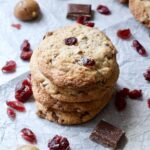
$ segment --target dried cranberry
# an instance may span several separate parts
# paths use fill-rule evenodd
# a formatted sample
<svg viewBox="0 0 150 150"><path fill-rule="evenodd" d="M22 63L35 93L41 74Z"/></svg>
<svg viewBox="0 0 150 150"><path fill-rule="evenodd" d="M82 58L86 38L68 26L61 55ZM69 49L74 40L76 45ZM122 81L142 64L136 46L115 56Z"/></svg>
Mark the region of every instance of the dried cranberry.
<svg viewBox="0 0 150 150"><path fill-rule="evenodd" d="M131 37L131 33L130 29L124 29L122 30L118 30L117 32L117 36L122 39L129 39Z"/></svg>
<svg viewBox="0 0 150 150"><path fill-rule="evenodd" d="M140 55L145 56L147 56L147 53L145 49L139 42L140 41L134 40L132 45Z"/></svg>
<svg viewBox="0 0 150 150"><path fill-rule="evenodd" d="M145 80L150 81L150 69L149 69L143 74L145 79Z"/></svg>
<svg viewBox="0 0 150 150"><path fill-rule="evenodd" d="M19 30L21 29L21 24L11 24L11 26Z"/></svg>
<svg viewBox="0 0 150 150"><path fill-rule="evenodd" d="M27 128L23 128L21 131L21 136L27 141L33 144L33 143L37 143L37 140L35 135L31 130Z"/></svg>
<svg viewBox="0 0 150 150"><path fill-rule="evenodd" d="M90 27L94 27L95 24L92 22L88 22L87 21L86 26Z"/></svg>
<svg viewBox="0 0 150 150"><path fill-rule="evenodd" d="M87 67L91 67L95 65L95 61L93 59L85 58L87 57L82 57L81 60L83 65Z"/></svg>
<svg viewBox="0 0 150 150"><path fill-rule="evenodd" d="M115 105L118 111L123 111L126 107L127 104L126 101L125 97L121 94L123 93L117 92L116 95L115 101Z"/></svg>
<svg viewBox="0 0 150 150"><path fill-rule="evenodd" d="M111 14L111 13L108 7L103 5L99 5L97 8L97 11L102 14L107 15Z"/></svg>
<svg viewBox="0 0 150 150"><path fill-rule="evenodd" d="M65 39L65 44L71 46L76 44L77 42L77 38L73 37L70 37Z"/></svg>
<svg viewBox="0 0 150 150"><path fill-rule="evenodd" d="M49 150L70 150L69 141L68 142L67 138L61 136L55 135L57 136L54 136L52 140L50 140L48 144Z"/></svg>
<svg viewBox="0 0 150 150"><path fill-rule="evenodd" d="M147 101L148 105L149 109L150 107L150 97Z"/></svg>
<svg viewBox="0 0 150 150"><path fill-rule="evenodd" d="M129 97L132 99L137 99L141 97L142 95L142 90L139 90L135 89L129 92Z"/></svg>
<svg viewBox="0 0 150 150"><path fill-rule="evenodd" d="M124 88L117 93L119 94L123 97L127 97L129 94L129 89L128 88Z"/></svg>
<svg viewBox="0 0 150 150"><path fill-rule="evenodd" d="M16 114L14 110L10 108L7 108L7 113L10 118L14 120L16 118Z"/></svg>
<svg viewBox="0 0 150 150"><path fill-rule="evenodd" d="M28 40L24 40L21 46L21 50L24 51L30 51L30 42L29 44Z"/></svg>
<svg viewBox="0 0 150 150"><path fill-rule="evenodd" d="M30 59L32 55L32 51L22 51L20 57L21 59L26 61L30 60Z"/></svg>
<svg viewBox="0 0 150 150"><path fill-rule="evenodd" d="M83 16L79 16L76 21L77 23L82 24L84 25L85 23L88 19L87 17Z"/></svg>
<svg viewBox="0 0 150 150"><path fill-rule="evenodd" d="M14 72L16 69L16 62L12 60L8 61L7 61L5 66L2 67L2 71L7 73Z"/></svg>
<svg viewBox="0 0 150 150"><path fill-rule="evenodd" d="M8 106L15 109L16 110L21 112L25 112L26 109L25 108L23 104L24 103L22 103L18 101L8 101L6 102L7 106Z"/></svg>
<svg viewBox="0 0 150 150"><path fill-rule="evenodd" d="M89 27L94 27L95 23L88 21L88 18L84 16L79 16L81 17L78 17L76 22L80 24L85 25Z"/></svg>
<svg viewBox="0 0 150 150"><path fill-rule="evenodd" d="M18 101L25 102L32 96L32 91L31 82L28 81L30 80L23 80L21 84L19 84L21 83L17 84L15 91L15 97Z"/></svg>

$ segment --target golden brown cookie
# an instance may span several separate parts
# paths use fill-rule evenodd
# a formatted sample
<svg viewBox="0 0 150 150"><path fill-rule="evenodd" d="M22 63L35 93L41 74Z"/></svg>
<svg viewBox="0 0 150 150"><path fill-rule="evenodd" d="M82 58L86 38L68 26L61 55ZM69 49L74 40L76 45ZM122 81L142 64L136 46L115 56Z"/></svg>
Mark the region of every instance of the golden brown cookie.
<svg viewBox="0 0 150 150"><path fill-rule="evenodd" d="M95 88L91 89L90 90L90 86L88 90L87 88L83 89L76 89L76 90L64 88L63 89L54 85L52 82L45 77L43 75L39 70L38 65L37 67L36 53L37 52L35 52L32 57L30 63L31 72L32 76L32 80L36 81L42 89L45 89L47 93L49 93L53 99L58 99L59 101L74 102L82 102L94 100L99 98L100 96L101 98L101 93L103 93L109 89L112 89L114 86L118 78L119 73L119 69L117 64L116 63L116 68L114 68L114 70L111 76L112 76L108 81L106 85L95 85Z"/></svg>
<svg viewBox="0 0 150 150"><path fill-rule="evenodd" d="M41 43L36 50L37 52L37 61L39 69L42 73L45 76L54 83L57 87L67 88L67 87L76 89L81 88L91 87L97 84L105 84L111 77L113 70L114 66L116 66L116 50L111 41L107 38L105 34L101 32L97 29L78 24L73 25L61 28L55 31L50 35L45 37L45 39ZM76 43L73 45L67 45L65 41L72 37L75 38Z"/></svg>
<svg viewBox="0 0 150 150"><path fill-rule="evenodd" d="M150 28L150 0L129 0L129 7L132 13L138 21L142 23L145 27Z"/></svg>
<svg viewBox="0 0 150 150"><path fill-rule="evenodd" d="M92 111L88 111L83 113L71 112L64 112L56 110L49 108L47 108L41 104L37 102L36 103L37 109L37 113L39 117L44 118L50 121L52 121L60 124L69 125L79 124L84 123L94 118L106 105L110 100L112 96L113 95L108 95L110 96L106 96L103 101L103 104L100 105L100 107Z"/></svg>
<svg viewBox="0 0 150 150"><path fill-rule="evenodd" d="M31 82L33 83L32 87L35 100L43 105L43 106L53 108L53 109L65 112L83 112L90 111L96 109L100 107L100 105L103 105L103 100L105 100L105 96L106 97L110 95L112 95L113 91L114 91L114 87L113 87L109 89L108 89L102 93L101 94L99 98L93 101L85 102L75 103L74 101L73 103L67 102L63 102L56 99L54 99L45 91L46 90L41 87L40 87L36 81Z"/></svg>

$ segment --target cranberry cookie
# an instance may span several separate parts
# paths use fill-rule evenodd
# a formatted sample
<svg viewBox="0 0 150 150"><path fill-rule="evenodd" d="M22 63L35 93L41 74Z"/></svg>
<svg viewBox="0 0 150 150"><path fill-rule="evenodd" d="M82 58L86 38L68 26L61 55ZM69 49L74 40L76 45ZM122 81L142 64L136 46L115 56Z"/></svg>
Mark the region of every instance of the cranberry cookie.
<svg viewBox="0 0 150 150"><path fill-rule="evenodd" d="M68 26L57 30L53 32L43 40L37 49L38 52L37 57L37 61L39 69L43 74L45 76L54 83L57 87L67 88L67 87L75 89L80 88L92 87L98 84L104 83L111 78L114 66L116 65L116 50L111 41L106 37L104 33L101 32L97 29L78 24Z"/></svg>

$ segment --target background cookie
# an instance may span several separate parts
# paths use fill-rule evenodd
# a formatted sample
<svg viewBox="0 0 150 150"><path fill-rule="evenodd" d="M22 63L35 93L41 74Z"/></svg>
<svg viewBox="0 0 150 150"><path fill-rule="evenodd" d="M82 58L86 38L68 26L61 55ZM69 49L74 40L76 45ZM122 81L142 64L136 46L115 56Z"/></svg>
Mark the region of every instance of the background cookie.
<svg viewBox="0 0 150 150"><path fill-rule="evenodd" d="M150 28L150 1L148 0L129 0L129 7L131 11L137 20L142 23L145 27Z"/></svg>

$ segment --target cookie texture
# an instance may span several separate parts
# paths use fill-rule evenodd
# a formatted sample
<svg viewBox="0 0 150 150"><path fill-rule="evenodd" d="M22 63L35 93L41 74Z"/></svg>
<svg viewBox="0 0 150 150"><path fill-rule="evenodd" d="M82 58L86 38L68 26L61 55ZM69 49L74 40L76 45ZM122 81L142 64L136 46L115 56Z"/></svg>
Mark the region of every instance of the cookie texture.
<svg viewBox="0 0 150 150"><path fill-rule="evenodd" d="M47 93L45 89L42 88L35 83L35 81L33 81L33 90L34 96L37 102L41 103L43 106L53 108L53 109L65 112L84 112L93 110L99 108L104 102L107 96L110 97L110 95L112 95L114 91L114 87L108 89L102 93L101 94L98 98L93 101L83 102L71 102L73 103L67 102L63 102L56 99L53 99L50 94Z"/></svg>
<svg viewBox="0 0 150 150"><path fill-rule="evenodd" d="M115 85L117 81L119 74L119 67L116 60L116 50L111 41L107 37L107 36L96 28L89 27L79 24L75 24L73 25L61 28L52 32L48 32L43 38L43 40L33 53L30 61L31 79L33 94L36 102L37 110L37 114L41 117L54 122L61 124L67 125L80 124L88 121L95 117L104 107L110 101L114 91Z"/></svg>
<svg viewBox="0 0 150 150"><path fill-rule="evenodd" d="M129 0L129 7L132 13L138 21L142 23L145 27L150 28L150 1L148 0Z"/></svg>
<svg viewBox="0 0 150 150"><path fill-rule="evenodd" d="M96 109L91 111L83 112L84 113L80 112L81 113L77 112L64 112L57 110L51 109L53 108L48 108L42 105L41 103L37 102L36 101L37 111L37 115L42 118L47 119L47 120L55 122L60 124L69 125L81 124L86 122L94 118L106 105L110 100L112 95L110 95L105 97L105 101L104 99L103 102L99 107L99 108Z"/></svg>
<svg viewBox="0 0 150 150"><path fill-rule="evenodd" d="M68 88L62 88L58 87L55 85L40 72L38 67L37 64L37 59L36 52L35 52L32 57L30 64L31 72L32 76L32 80L34 80L33 85L34 87L35 82L43 89L45 89L47 93L49 93L53 99L58 99L59 101L72 102L80 102L91 101L97 99L98 99L101 97L101 93L103 93L109 89L110 89L114 88L114 84L115 84L118 78L119 72L119 68L117 64L116 65L112 73L111 78L105 83L107 84L101 85L94 85L96 86L92 89L89 88L89 89L86 88L73 90ZM37 86L36 84L35 86Z"/></svg>
<svg viewBox="0 0 150 150"><path fill-rule="evenodd" d="M106 37L104 33L100 32L98 29L94 28L87 27L79 24L75 24L70 26L64 27L53 32L50 36L46 36L37 49L37 54L39 70L50 80L57 86L63 88L70 87L75 89L78 88L84 88L92 86L99 83L100 84L106 82L110 77L113 71L113 68L116 64L116 50L112 44L112 42ZM70 37L75 37L77 40L77 44L69 46L65 44L65 39ZM85 66L84 63L85 59L90 59L94 60L95 64L89 67Z"/></svg>

